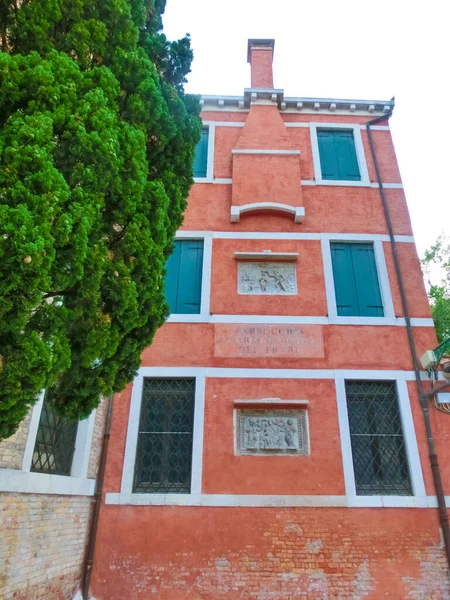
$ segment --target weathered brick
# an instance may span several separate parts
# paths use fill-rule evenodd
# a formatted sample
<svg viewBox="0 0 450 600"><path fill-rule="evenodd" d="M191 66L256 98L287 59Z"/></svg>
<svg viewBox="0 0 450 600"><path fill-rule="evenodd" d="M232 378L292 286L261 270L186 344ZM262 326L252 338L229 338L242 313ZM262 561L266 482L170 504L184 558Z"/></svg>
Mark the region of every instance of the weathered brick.
<svg viewBox="0 0 450 600"><path fill-rule="evenodd" d="M0 598L12 598L20 600L71 600L80 582L87 532L87 526L82 529L70 527L71 510L75 510L89 520L93 498L85 497L65 497L0 493L0 510L15 514L15 519L2 520L2 534L0 538L0 554L2 566L0 580Z"/></svg>

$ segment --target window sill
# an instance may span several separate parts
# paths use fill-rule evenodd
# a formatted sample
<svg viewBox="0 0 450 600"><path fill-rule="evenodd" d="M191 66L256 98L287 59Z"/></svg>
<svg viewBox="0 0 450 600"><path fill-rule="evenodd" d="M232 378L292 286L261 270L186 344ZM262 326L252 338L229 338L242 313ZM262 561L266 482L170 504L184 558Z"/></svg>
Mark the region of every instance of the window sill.
<svg viewBox="0 0 450 600"><path fill-rule="evenodd" d="M363 180L361 181L339 180L328 180L316 179L316 185L333 186L359 187L372 187L371 181L367 181Z"/></svg>
<svg viewBox="0 0 450 600"><path fill-rule="evenodd" d="M10 469L0 469L0 491L3 492L60 495L70 495L93 496L95 491L95 480L91 479L31 472L27 472Z"/></svg>
<svg viewBox="0 0 450 600"><path fill-rule="evenodd" d="M333 325L389 325L396 326L400 320L399 318L393 317L381 316L377 317L359 316L342 316L334 315L329 317L329 323ZM403 326L404 324L404 319L401 319Z"/></svg>
<svg viewBox="0 0 450 600"><path fill-rule="evenodd" d="M435 497L431 496L414 496L410 495L406 496L386 495L382 495L378 496L358 496L348 497L348 506L353 507L375 507L394 508L398 507L403 508L429 508L437 506L437 501ZM447 498L447 505L449 505L450 498Z"/></svg>
<svg viewBox="0 0 450 600"><path fill-rule="evenodd" d="M135 493L106 493L105 504L136 505L163 505L186 506L199 506L202 504L201 499L202 498L201 494L179 494L173 493L169 494Z"/></svg>
<svg viewBox="0 0 450 600"><path fill-rule="evenodd" d="M407 321L402 317L354 317L330 316L327 321L331 325L355 325L378 326L405 326ZM429 318L411 318L411 326L420 326L433 327L433 320Z"/></svg>
<svg viewBox="0 0 450 600"><path fill-rule="evenodd" d="M232 179L230 178L221 178L199 177L193 177L193 180L195 184L232 184Z"/></svg>
<svg viewBox="0 0 450 600"><path fill-rule="evenodd" d="M166 323L206 323L210 321L210 314L172 314L167 318Z"/></svg>

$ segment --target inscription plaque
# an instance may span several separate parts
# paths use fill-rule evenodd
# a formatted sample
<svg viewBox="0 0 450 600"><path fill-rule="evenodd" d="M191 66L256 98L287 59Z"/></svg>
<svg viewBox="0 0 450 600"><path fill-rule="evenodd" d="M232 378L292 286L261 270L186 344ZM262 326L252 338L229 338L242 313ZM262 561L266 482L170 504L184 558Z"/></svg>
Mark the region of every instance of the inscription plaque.
<svg viewBox="0 0 450 600"><path fill-rule="evenodd" d="M295 263L259 262L240 262L238 266L238 293L250 295L295 295L297 292Z"/></svg>
<svg viewBox="0 0 450 600"><path fill-rule="evenodd" d="M222 357L247 357L251 358L276 357L320 358L324 356L322 325L287 325L265 324L245 325L215 324L215 356Z"/></svg>
<svg viewBox="0 0 450 600"><path fill-rule="evenodd" d="M309 454L306 418L306 410L273 410L237 410L237 454L275 454L290 455L294 454L305 455Z"/></svg>

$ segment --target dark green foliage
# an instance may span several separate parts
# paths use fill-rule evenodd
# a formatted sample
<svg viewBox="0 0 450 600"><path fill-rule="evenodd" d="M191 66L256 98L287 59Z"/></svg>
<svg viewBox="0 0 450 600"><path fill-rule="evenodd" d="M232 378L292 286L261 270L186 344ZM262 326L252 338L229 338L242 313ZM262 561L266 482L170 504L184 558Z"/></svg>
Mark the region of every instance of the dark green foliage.
<svg viewBox="0 0 450 600"><path fill-rule="evenodd" d="M434 245L429 249L425 253L422 263L428 283L428 293L437 336L440 343L446 339L450 338L450 240L443 234L441 234ZM433 279L438 279L440 283L436 284L431 283Z"/></svg>
<svg viewBox="0 0 450 600"><path fill-rule="evenodd" d="M168 314L164 293L164 265L171 250L174 234L180 225L192 179L192 163L200 126L198 98L186 96L182 87L193 57L188 37L171 44L160 31L165 2L157 0L0 0L0 257L0 439L11 435L42 388L50 388L58 411L69 417L85 418L98 403L100 396L119 391L133 378L140 363L140 355Z"/></svg>

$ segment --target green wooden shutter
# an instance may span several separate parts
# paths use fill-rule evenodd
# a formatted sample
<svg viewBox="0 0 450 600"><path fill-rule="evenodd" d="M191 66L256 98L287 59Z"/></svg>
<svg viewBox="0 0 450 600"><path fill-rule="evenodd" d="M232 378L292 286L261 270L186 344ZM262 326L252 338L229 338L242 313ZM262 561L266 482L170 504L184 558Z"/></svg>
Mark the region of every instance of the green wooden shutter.
<svg viewBox="0 0 450 600"><path fill-rule="evenodd" d="M353 134L353 132L347 131L334 131L334 142L337 160L339 165L339 180L359 181L361 180L358 164Z"/></svg>
<svg viewBox="0 0 450 600"><path fill-rule="evenodd" d="M198 240L183 241L181 253L178 292L177 312L184 314L196 314L200 313L201 290L203 255L203 242Z"/></svg>
<svg viewBox="0 0 450 600"><path fill-rule="evenodd" d="M375 317L384 316L384 312L378 278L373 246L372 244L332 243L331 248L332 261L337 310L338 316L366 316Z"/></svg>
<svg viewBox="0 0 450 600"><path fill-rule="evenodd" d="M351 244L339 243L331 243L331 251L337 312L338 316L359 316L359 310L357 296L357 291L352 261Z"/></svg>
<svg viewBox="0 0 450 600"><path fill-rule="evenodd" d="M373 316L375 317L384 316L384 313L375 260L374 249L372 244L351 244L353 265L354 270L360 316Z"/></svg>
<svg viewBox="0 0 450 600"><path fill-rule="evenodd" d="M208 145L209 129L204 127L201 131L200 139L195 149L194 165L193 170L194 171L193 176L196 177L206 177L207 173Z"/></svg>
<svg viewBox="0 0 450 600"><path fill-rule="evenodd" d="M334 142L334 132L330 131L323 131L319 130L317 133L318 142L321 167L322 179L327 180L339 180L339 169Z"/></svg>
<svg viewBox="0 0 450 600"><path fill-rule="evenodd" d="M174 248L172 253L169 257L166 264L165 292L167 301L169 305L170 311L173 314L177 313L177 303L179 279L181 248L181 242L177 241L174 244Z"/></svg>
<svg viewBox="0 0 450 600"><path fill-rule="evenodd" d="M361 180L356 153L353 132L349 131L340 131L318 130L317 135L321 167L322 179L327 180L336 180L359 181Z"/></svg>
<svg viewBox="0 0 450 600"><path fill-rule="evenodd" d="M203 255L203 241L199 240L176 240L174 246L174 251L167 261L166 268L167 272L166 277L166 298L172 314L200 314Z"/></svg>

